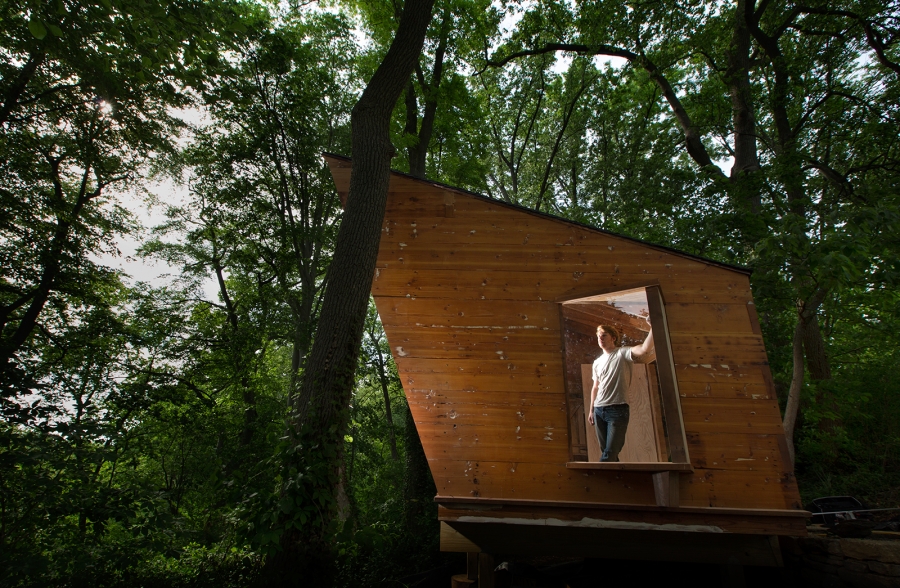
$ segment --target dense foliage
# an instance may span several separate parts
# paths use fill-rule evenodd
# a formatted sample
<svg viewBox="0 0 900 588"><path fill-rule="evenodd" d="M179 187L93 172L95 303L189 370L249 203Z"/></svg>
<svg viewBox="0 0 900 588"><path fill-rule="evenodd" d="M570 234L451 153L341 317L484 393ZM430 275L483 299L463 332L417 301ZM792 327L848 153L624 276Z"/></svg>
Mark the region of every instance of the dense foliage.
<svg viewBox="0 0 900 588"><path fill-rule="evenodd" d="M376 312L370 307L342 446L311 447L343 463L333 491L305 493L304 477L333 475L293 466L288 421L313 343L342 211L321 152L349 153L351 109L392 41L400 15L397 3L367 0L327 9L224 1L59 0L52 2L4 2L0 8L0 459L0 584L12 586L244 586L253 584L288 533L302 534L323 511L338 513L327 529L339 585L375 586L440 565L429 473ZM803 498L847 493L890 508L900 501L900 295L900 3L891 1L682 3L493 3L477 0L439 0L419 63L393 113L394 167L563 217L754 269L753 287L779 397L794 427L797 472ZM126 238L138 240L147 263L169 263L175 274L169 282L141 283L99 262ZM146 232L125 202L163 178L183 185L187 198L164 209L166 221Z"/></svg>

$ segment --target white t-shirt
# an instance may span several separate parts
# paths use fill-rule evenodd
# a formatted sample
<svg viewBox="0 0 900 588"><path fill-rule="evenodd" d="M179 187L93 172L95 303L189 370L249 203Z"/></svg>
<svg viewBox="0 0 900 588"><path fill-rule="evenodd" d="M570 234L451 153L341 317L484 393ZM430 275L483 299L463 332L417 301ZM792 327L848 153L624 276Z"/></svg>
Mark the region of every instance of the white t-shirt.
<svg viewBox="0 0 900 588"><path fill-rule="evenodd" d="M618 347L614 352L610 353L603 352L594 362L592 368L593 381L599 383L594 405L596 407L627 403L627 391L631 383L633 363L632 354L632 347Z"/></svg>

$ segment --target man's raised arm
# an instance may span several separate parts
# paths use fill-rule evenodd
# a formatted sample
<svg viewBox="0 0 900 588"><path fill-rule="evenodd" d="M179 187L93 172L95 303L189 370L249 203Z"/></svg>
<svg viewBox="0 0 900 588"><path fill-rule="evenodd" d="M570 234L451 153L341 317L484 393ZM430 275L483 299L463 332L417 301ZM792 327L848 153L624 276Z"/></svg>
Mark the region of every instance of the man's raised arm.
<svg viewBox="0 0 900 588"><path fill-rule="evenodd" d="M648 363L655 358L655 348L653 340L653 332L651 328L645 340L639 345L633 347L631 353L633 361L637 363ZM647 319L648 327L651 320Z"/></svg>

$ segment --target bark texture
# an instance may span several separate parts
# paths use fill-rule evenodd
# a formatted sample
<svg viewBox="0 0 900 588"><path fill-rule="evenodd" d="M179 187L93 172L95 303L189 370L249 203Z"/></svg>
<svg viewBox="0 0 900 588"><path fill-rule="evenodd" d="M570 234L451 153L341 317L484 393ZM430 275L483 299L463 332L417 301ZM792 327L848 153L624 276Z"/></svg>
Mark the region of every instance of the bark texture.
<svg viewBox="0 0 900 588"><path fill-rule="evenodd" d="M751 36L746 17L746 0L739 0L735 12L735 18L731 44L728 53L728 66L726 75L733 112L732 117L734 129L734 161L730 174L732 182L737 182L745 175L759 170L760 166L758 157L756 133L756 124L749 73L751 65ZM746 197L753 213L759 212L761 205L759 190L752 190Z"/></svg>
<svg viewBox="0 0 900 588"><path fill-rule="evenodd" d="M329 529L336 515L341 473L343 439L347 428L350 401L386 205L391 159L394 153L389 136L390 117L394 106L403 91L416 64L432 14L433 0L418 0L405 3L396 35L387 53L353 110L351 118L353 167L345 213L337 236L334 255L328 274L319 323L299 389L292 397L288 431L291 445L285 456L285 493L311 502L313 517L299 528L286 524L281 541L281 551L269 560L263 580L268 586L330 585L333 574Z"/></svg>
<svg viewBox="0 0 900 588"><path fill-rule="evenodd" d="M793 369L791 382L783 419L783 427L791 461L795 463L795 448L793 440L795 427L799 412L800 400L805 374L803 356L803 330L802 323L798 320L794 331L792 348L793 352Z"/></svg>
<svg viewBox="0 0 900 588"><path fill-rule="evenodd" d="M420 127L418 120L419 108L412 77L407 87L405 100L407 115L405 132L414 138L415 142L407 147L410 175L425 179L427 155L433 132L439 99L438 95L443 75L444 62L452 19L452 15L445 9L442 18L439 41L435 52L430 84L426 81L424 72L418 64L415 69L415 74L421 88L423 96L424 110Z"/></svg>
<svg viewBox="0 0 900 588"><path fill-rule="evenodd" d="M294 397L294 427L335 423L337 414L345 412L359 351L387 199L391 159L395 152L388 135L391 112L417 62L431 14L433 0L406 3L394 42L354 109L351 116L353 168L345 213L337 237L334 257L329 272L318 328L299 393Z"/></svg>

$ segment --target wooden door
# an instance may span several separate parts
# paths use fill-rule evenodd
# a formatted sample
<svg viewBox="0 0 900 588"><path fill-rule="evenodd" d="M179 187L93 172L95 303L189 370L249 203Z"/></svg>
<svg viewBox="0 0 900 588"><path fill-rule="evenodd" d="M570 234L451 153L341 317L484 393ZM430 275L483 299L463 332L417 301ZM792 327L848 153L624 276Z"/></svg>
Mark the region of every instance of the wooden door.
<svg viewBox="0 0 900 588"><path fill-rule="evenodd" d="M660 462L657 449L658 445L657 432L651 399L647 365L634 363L631 385L627 392L627 400L630 407L630 419L624 446L618 459L623 462ZM591 364L581 364L585 417L585 425L587 429L588 461L599 462L601 454L599 443L593 426L586 420L591 411L590 398L592 383Z"/></svg>

